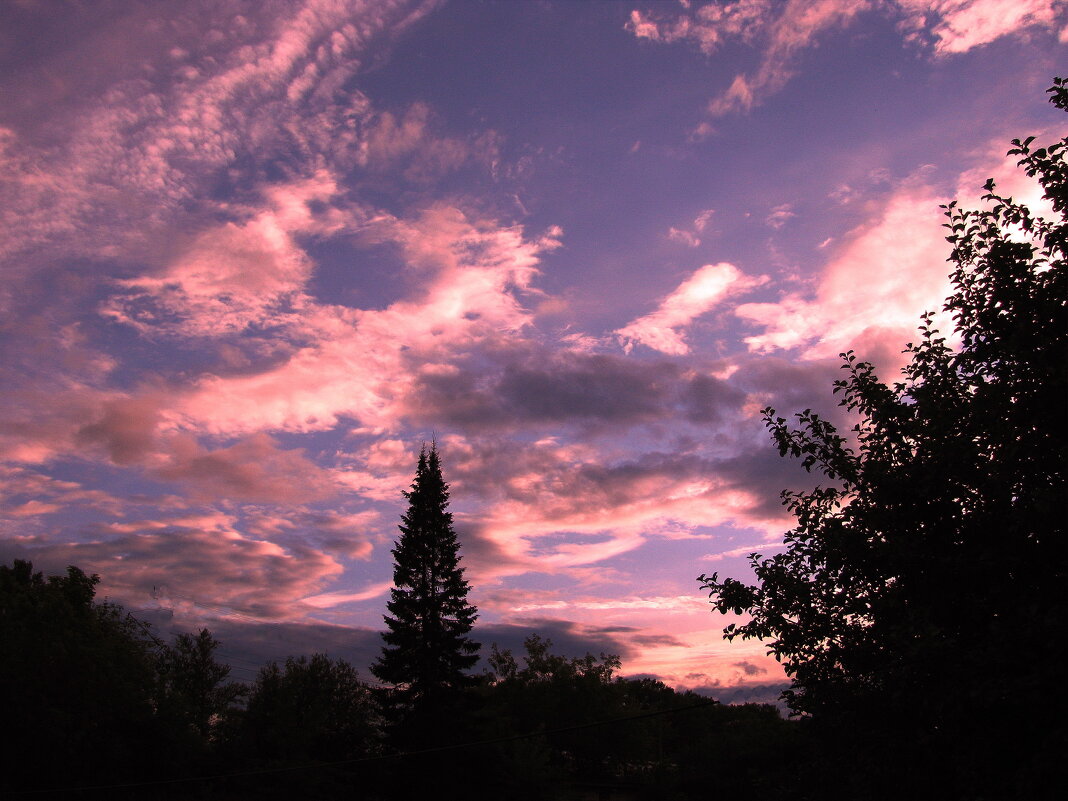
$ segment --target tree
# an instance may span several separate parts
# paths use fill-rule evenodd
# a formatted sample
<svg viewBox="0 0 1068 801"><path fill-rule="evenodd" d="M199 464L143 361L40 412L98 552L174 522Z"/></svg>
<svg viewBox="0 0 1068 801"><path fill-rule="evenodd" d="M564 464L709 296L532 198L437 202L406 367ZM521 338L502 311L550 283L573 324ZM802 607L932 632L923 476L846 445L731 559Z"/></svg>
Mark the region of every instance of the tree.
<svg viewBox="0 0 1068 801"><path fill-rule="evenodd" d="M534 633L525 639L522 662L506 649L492 645L488 672L480 689L485 700L481 713L486 725L479 739L495 740L479 796L529 799L578 797L579 793L655 799L704 798L713 785L718 796L730 797L756 794L765 799L787 797L777 788L801 761L790 750L798 724L782 719L775 707L750 704L736 706L719 704L690 692L679 692L652 678L618 678L619 657L604 653L571 658L552 652L552 642Z"/></svg>
<svg viewBox="0 0 1068 801"><path fill-rule="evenodd" d="M162 649L159 657L158 668L160 680L160 702L197 734L204 744L211 739L216 725L246 691L242 684L227 681L231 667L216 662L215 655L220 642L205 628L195 635L183 633L176 636L173 646Z"/></svg>
<svg viewBox="0 0 1068 801"><path fill-rule="evenodd" d="M239 781L240 798L333 799L353 797L354 784L359 786L358 798L381 798L375 789L378 765L361 760L378 752L380 740L380 720L372 689L361 681L357 672L348 662L319 653L310 657L288 657L282 666L274 661L262 668L250 690L246 712L236 719L231 761L257 769ZM220 772L231 772L232 766Z"/></svg>
<svg viewBox="0 0 1068 801"><path fill-rule="evenodd" d="M1058 688L1066 654L1061 629L1066 618L1065 466L1068 461L1065 408L1068 400L1068 169L1064 163L1068 139L1033 150L1032 139L1012 141L1020 166L1042 186L1055 214L1047 220L986 184L985 210L963 211L953 202L946 207L954 290L944 306L953 316L960 347L950 348L925 314L919 342L906 347L910 360L899 383L881 384L870 364L844 353L846 377L834 384L842 406L860 415L850 442L810 409L798 415L798 430L766 408L764 418L779 449L831 481L810 491L782 494L798 525L785 536L786 551L771 557L751 556L758 583L752 587L732 578L699 577L717 611L750 615L750 622L727 626L725 637L762 638L793 679L785 698L796 712L810 715L818 730L842 734L836 742L865 776L858 797L899 793L903 782L940 780L954 797L1013 797L1052 769L1065 741L1063 692ZM1068 111L1066 81L1058 78L1051 90L1055 106Z"/></svg>
<svg viewBox="0 0 1068 801"><path fill-rule="evenodd" d="M332 660L322 653L310 657L288 658L282 667L273 662L261 669L251 690L243 723L243 740L254 756L261 759L337 761L365 755L374 750L377 738L378 716L370 689L360 680L357 671L345 660Z"/></svg>
<svg viewBox="0 0 1068 801"><path fill-rule="evenodd" d="M126 780L166 770L176 732L175 722L159 714L154 697L156 685L156 644L144 624L114 604L94 600L99 578L71 565L63 576L45 576L26 561L15 560L12 566L0 565L0 708L11 737L5 754L12 769L0 776L0 790L84 785L120 777Z"/></svg>
<svg viewBox="0 0 1068 801"><path fill-rule="evenodd" d="M394 549L394 586L385 619L388 629L383 635L385 643L380 657L370 670L377 678L399 687L401 696L410 705L432 706L450 691L467 684L465 672L476 663L480 646L469 637L478 610L467 601L469 586L460 563L459 546L448 507L449 498L448 485L443 481L437 447L433 444L429 451L422 449L411 491L403 493L410 503L399 527L401 535Z"/></svg>

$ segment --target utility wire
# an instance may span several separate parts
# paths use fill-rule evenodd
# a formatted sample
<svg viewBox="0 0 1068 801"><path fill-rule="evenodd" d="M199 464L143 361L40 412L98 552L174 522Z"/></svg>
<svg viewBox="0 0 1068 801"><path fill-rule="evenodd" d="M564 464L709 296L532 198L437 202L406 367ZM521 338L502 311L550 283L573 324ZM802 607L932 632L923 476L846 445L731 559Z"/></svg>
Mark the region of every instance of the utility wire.
<svg viewBox="0 0 1068 801"><path fill-rule="evenodd" d="M44 795L48 794L127 789L210 781L311 770L421 756L524 740L545 736L634 721L719 705L717 701L712 700L680 707L659 710L623 717L610 719L540 731L405 752L293 766L190 777L150 780L112 784L15 791L9 792L10 796Z"/></svg>

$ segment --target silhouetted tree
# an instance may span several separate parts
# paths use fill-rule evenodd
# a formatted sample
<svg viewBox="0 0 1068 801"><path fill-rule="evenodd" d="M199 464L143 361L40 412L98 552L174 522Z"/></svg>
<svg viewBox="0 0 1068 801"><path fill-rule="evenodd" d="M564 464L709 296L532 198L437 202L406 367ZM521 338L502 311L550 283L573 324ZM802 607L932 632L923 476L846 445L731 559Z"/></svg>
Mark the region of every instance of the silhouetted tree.
<svg viewBox="0 0 1068 801"><path fill-rule="evenodd" d="M176 741L176 726L157 713L154 697L156 686L156 644L145 625L113 604L94 601L99 577L69 566L65 575L45 577L28 562L17 559L11 567L0 565L0 705L10 737L4 753L10 769L0 775L0 788L15 789L75 786L119 778L128 780L170 768L171 744Z"/></svg>
<svg viewBox="0 0 1068 801"><path fill-rule="evenodd" d="M618 656L603 653L598 656L588 653L581 657L569 657L552 653L552 640L533 634L524 640L523 665L519 664L511 652L492 646L489 660L495 713L506 721L512 732L524 733L577 726L620 717L623 712L613 678L621 663ZM620 753L612 744L619 731L607 728L594 732L583 730L559 732L540 739L507 746L500 750L499 763L502 767L514 761L521 765L535 757L546 762L542 779L544 797L556 797L555 785L544 784L552 776L595 780L610 777Z"/></svg>
<svg viewBox="0 0 1068 801"><path fill-rule="evenodd" d="M273 662L261 669L249 692L246 711L237 719L231 751L231 761L252 768L252 774L231 780L228 785L239 792L234 798L325 799L352 798L354 785L361 787L356 797L377 798L375 765L360 764L359 759L379 752L381 736L381 721L373 692L348 662L319 653L310 657L289 657L282 666ZM256 769L267 769L266 774L256 775Z"/></svg>
<svg viewBox="0 0 1068 801"><path fill-rule="evenodd" d="M797 723L784 720L772 705L724 706L690 692L681 693L654 679L617 678L620 658L605 653L574 658L553 653L551 641L534 634L526 639L521 662L509 651L492 646L483 694L484 739L503 739L492 746L493 758L486 761L486 782L480 796L532 799L591 797L601 794L631 798L668 799L704 799L713 785L717 794L731 795L759 791L762 798L785 798L780 786L795 764ZM520 740L516 736L539 734Z"/></svg>
<svg viewBox="0 0 1068 801"><path fill-rule="evenodd" d="M375 750L377 741L378 715L371 691L359 678L357 671L345 660L332 660L324 654L316 654L311 657L288 658L282 667L273 662L261 669L249 695L244 721L244 739L255 758L271 760L342 760L364 755Z"/></svg>
<svg viewBox="0 0 1068 801"><path fill-rule="evenodd" d="M243 685L227 681L231 667L217 662L214 655L219 643L207 628L195 635L184 633L177 635L173 645L161 650L158 665L160 681L159 702L187 724L205 744L211 737L214 728L246 691Z"/></svg>
<svg viewBox="0 0 1068 801"><path fill-rule="evenodd" d="M436 445L421 451L412 490L404 493L410 504L399 527L401 535L394 548L394 586L387 607L385 642L381 655L371 669L376 677L398 687L405 703L417 706L434 706L443 695L468 683L465 672L477 662L479 645L469 637L478 610L467 601L469 587L460 565L459 546L448 507L449 497L448 486L443 479Z"/></svg>
<svg viewBox="0 0 1068 801"><path fill-rule="evenodd" d="M752 556L758 584L701 576L717 611L751 615L750 622L726 627L726 637L763 638L794 680L786 697L793 710L809 714L855 767L859 781L845 792L857 797L943 792L952 797L1011 798L1052 774L1065 742L1064 694L1058 689L1066 655L1062 630L1066 616L1065 466L1068 461L1068 313L1066 140L1032 150L1032 139L1012 141L1021 166L1042 185L1055 217L1043 219L986 183L988 209L962 212L954 202L947 209L954 291L944 307L952 314L961 345L953 350L925 315L919 343L905 348L911 358L900 383L880 384L871 365L844 353L846 378L834 384L843 406L859 414L851 443L811 410L799 414L799 430L767 408L764 418L780 451L825 474L831 484L783 496L798 525L785 536L786 551L769 558ZM1052 101L1068 111L1064 81L1057 79Z"/></svg>

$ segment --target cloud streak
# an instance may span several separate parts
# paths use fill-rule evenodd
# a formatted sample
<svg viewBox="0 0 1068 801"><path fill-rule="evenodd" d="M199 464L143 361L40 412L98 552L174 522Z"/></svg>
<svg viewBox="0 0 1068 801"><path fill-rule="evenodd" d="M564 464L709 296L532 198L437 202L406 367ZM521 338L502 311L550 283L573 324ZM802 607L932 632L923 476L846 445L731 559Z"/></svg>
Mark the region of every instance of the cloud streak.
<svg viewBox="0 0 1068 801"><path fill-rule="evenodd" d="M887 351L915 338L920 314L927 310L938 310L949 289L948 271L944 264L946 253L939 203L945 201L918 177L901 185L886 201L880 214L849 234L820 274L814 294L790 293L777 302L755 302L739 305L737 315L760 326L763 332L745 338L752 351L766 353L788 349L799 349L804 359L829 358L850 347L881 360L899 361Z"/></svg>
<svg viewBox="0 0 1068 801"><path fill-rule="evenodd" d="M767 279L745 276L731 263L705 264L662 300L654 312L636 319L614 332L628 354L638 343L670 355L684 355L690 352L690 347L685 340L685 330L699 317L713 310L730 296L742 293L760 285Z"/></svg>
<svg viewBox="0 0 1068 801"><path fill-rule="evenodd" d="M817 45L826 32L852 27L860 16L873 11L890 12L910 42L931 48L939 58L962 54L1006 36L1023 35L1034 29L1057 30L1066 24L1064 9L1054 0L895 0L885 3L862 0L789 0L781 4L762 0L742 0L738 2L685 3L682 10L671 13L632 11L626 27L635 37L661 43L688 42L710 56L734 40L759 49L759 66L752 72L736 74L728 88L710 100L706 109L711 117L748 112L778 92L797 74L802 52Z"/></svg>

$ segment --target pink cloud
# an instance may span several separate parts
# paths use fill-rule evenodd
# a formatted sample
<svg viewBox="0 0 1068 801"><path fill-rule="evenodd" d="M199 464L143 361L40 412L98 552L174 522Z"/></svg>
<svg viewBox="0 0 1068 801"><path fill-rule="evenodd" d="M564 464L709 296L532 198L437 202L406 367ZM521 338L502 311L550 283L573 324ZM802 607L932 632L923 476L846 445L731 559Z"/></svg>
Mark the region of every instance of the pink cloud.
<svg viewBox="0 0 1068 801"><path fill-rule="evenodd" d="M290 504L323 498L336 493L338 488L331 474L305 457L302 449L282 450L268 434L260 432L247 437L228 447L210 451L203 449L190 435L173 436L168 443L171 453L169 461L154 471L159 477L185 484L201 499L232 499L269 501L273 503Z"/></svg>
<svg viewBox="0 0 1068 801"><path fill-rule="evenodd" d="M1006 155L1005 139L998 137L980 149L979 164L963 172L956 181L955 196L962 199L961 206L966 209L981 206L978 198L983 192L982 188L988 178L992 178L996 181L995 191L999 194L1010 197L1028 207L1033 213L1048 219L1054 214L1050 201L1044 197L1044 190L1040 184L1021 170L1017 164L1019 157ZM1050 126L1033 132L1037 141L1034 146L1057 141L1065 135L1061 127ZM1021 241L1031 238L1021 236Z"/></svg>
<svg viewBox="0 0 1068 801"><path fill-rule="evenodd" d="M722 628L729 623L739 621L738 617L714 615L706 597L696 591L688 603L681 600L675 607L642 609L633 607L620 609L618 618L643 632L658 632L669 636L659 640L651 638L638 640L624 667L628 673L648 673L659 677L667 683L681 687L699 684L729 687L755 682L785 681L783 668L766 651L766 645L758 641L740 641L728 642L722 638ZM615 618L609 617L604 621L609 623Z"/></svg>
<svg viewBox="0 0 1068 801"><path fill-rule="evenodd" d="M781 542L769 541L754 544L741 546L704 555L702 558L708 561L719 561L730 558L746 557L753 553L758 553L764 555L768 555L772 552L780 550L784 547Z"/></svg>
<svg viewBox="0 0 1068 801"><path fill-rule="evenodd" d="M637 343L671 355L685 355L690 351L683 330L692 324L695 319L717 307L726 297L746 291L762 284L764 279L747 277L731 264L724 262L703 266L666 297L655 311L633 321L614 332L628 353Z"/></svg>
<svg viewBox="0 0 1068 801"><path fill-rule="evenodd" d="M799 52L814 45L824 31L850 26L856 16L870 10L891 8L903 16L901 27L911 40L933 40L935 53L944 56L962 53L1007 35L1020 34L1035 28L1054 30L1063 27L1065 19L1062 5L1055 0L895 0L887 4L858 0L789 0L783 3L771 3L764 0L746 0L725 4L684 5L683 10L647 15L636 9L625 27L639 38L666 43L685 41L696 45L703 52L710 55L732 38L761 48L761 63L753 73L736 75L728 88L710 101L707 111L713 116L747 111L778 91L793 77Z"/></svg>
<svg viewBox="0 0 1068 801"><path fill-rule="evenodd" d="M488 165L497 160L498 150L497 136L489 131L468 141L433 135L432 117L429 107L424 103L418 102L411 105L403 115L398 117L387 111L378 114L367 126L358 154L359 164L377 172L400 167L406 180L417 182L427 181L456 169L473 158Z"/></svg>
<svg viewBox="0 0 1068 801"><path fill-rule="evenodd" d="M693 537L698 528L707 531L727 523L760 531L768 536L781 532L786 521L781 510L764 511L760 489L744 487L724 476L717 476L714 466L700 467L688 475L652 470L628 479L625 465L601 485L583 478L594 466L576 465L569 469L560 467L550 476L513 475L509 482L521 485L531 500L507 499L486 503L479 514L475 534L485 542L486 556L482 556L483 545L474 545L471 572L482 583L495 583L506 576L530 572L567 573L637 550L658 538L674 540Z"/></svg>
<svg viewBox="0 0 1068 801"><path fill-rule="evenodd" d="M532 573L552 573L577 581L605 582L606 561L654 547L657 541L714 540L717 526L730 525L755 537L776 537L789 526L789 518L777 501L778 492L795 478L770 449L763 461L746 458L711 459L699 453L651 454L637 458L614 452L611 433L600 444L560 443L551 438L523 445L523 459L514 459L514 447L502 443L499 453L489 442L450 436L442 443L455 496L477 504L474 513L463 507L454 510L463 537L465 558L473 581L481 586L498 585L508 577ZM738 422L738 439L748 443L761 426L757 420ZM720 448L730 451L730 446L720 437Z"/></svg>
<svg viewBox="0 0 1068 801"><path fill-rule="evenodd" d="M0 378L6 389L0 396L0 456L19 462L42 463L56 455L80 447L77 434L81 428L99 422L109 408L121 417L124 394L103 389L117 365L116 359L90 345L81 325L74 323L56 325L56 318L63 319L69 313L62 303L53 303L44 311L27 310L22 304L8 312L0 326L0 334L8 344L0 367ZM39 299L30 297L22 300L32 306Z"/></svg>
<svg viewBox="0 0 1068 801"><path fill-rule="evenodd" d="M366 510L354 513L343 513L288 506L283 512L246 506L243 510L244 516L244 528L249 534L285 546L290 543L312 544L323 552L343 556L348 559L367 561L374 553L373 539L378 537L380 514L375 510Z"/></svg>
<svg viewBox="0 0 1068 801"><path fill-rule="evenodd" d="M284 15L268 7L263 19L233 15L223 32L205 36L196 23L179 13L164 26L153 20L133 38L144 51L141 58L111 59L116 31L106 28L82 44L85 50L99 49L110 67L105 86L87 95L99 99L82 104L62 126L70 135L50 150L39 151L10 131L5 138L0 174L6 190L0 220L8 232L0 256L25 251L41 252L44 242L61 251L151 260L172 235L172 218L186 207L204 209L205 190L219 169L246 153L284 152L303 155L293 171L311 177L326 159L343 170L356 164L371 104L356 92L350 103L336 103L336 93L363 65L361 54L375 41L395 35L433 9L436 3L366 3L337 0L309 0L287 6ZM81 66L73 61L54 81L79 84ZM163 80L151 83L143 79L148 64Z"/></svg>
<svg viewBox="0 0 1068 801"><path fill-rule="evenodd" d="M98 444L106 449L113 463L123 465L141 462L155 447L155 434L163 398L157 394L149 393L140 396L119 398L105 402L100 418L80 428L77 434L77 443L89 445Z"/></svg>
<svg viewBox="0 0 1068 801"><path fill-rule="evenodd" d="M327 609L346 604L359 602L381 598L386 595L393 586L393 581L375 583L357 592L338 591L319 594L301 599L301 603L317 609Z"/></svg>
<svg viewBox="0 0 1068 801"><path fill-rule="evenodd" d="M1033 28L1057 29L1064 21L1064 5L1056 0L895 0L905 16L901 25L913 38L928 37L933 40L935 52L943 56L962 53L1009 35L1019 34Z"/></svg>
<svg viewBox="0 0 1068 801"><path fill-rule="evenodd" d="M99 406L101 393L85 388L56 388L49 386L35 386L28 382L20 386L15 384L3 400L6 422L0 425L0 453L5 459L17 462L41 464L58 454L73 449L77 431L83 426L91 423Z"/></svg>
<svg viewBox="0 0 1068 801"><path fill-rule="evenodd" d="M746 43L759 43L762 49L761 62L755 73L736 75L729 88L709 103L708 112L714 116L747 111L768 95L779 91L793 75L797 52L811 45L820 34L828 29L847 26L856 15L873 7L867 0L789 0L784 3L773 3L766 0L743 0L729 4L709 3L694 7L685 6L682 11L652 19L635 10L626 27L638 37L661 42L689 41L697 45L702 52L710 55L729 39L739 39Z"/></svg>
<svg viewBox="0 0 1068 801"><path fill-rule="evenodd" d="M70 510L76 507L95 510L114 516L123 514L123 502L118 498L100 489L88 489L81 483L57 479L21 466L0 465L0 500L5 511L0 514L19 517L46 515L58 511Z"/></svg>
<svg viewBox="0 0 1068 801"><path fill-rule="evenodd" d="M308 610L298 604L299 599L315 594L329 581L340 575L343 567L331 557L309 547L288 549L246 536L235 529L233 516L215 513L183 518L149 520L112 527L117 534L90 542L47 545L26 551L25 556L46 567L74 564L102 576L102 594L129 604L146 605L153 593L173 606L191 606L206 610L223 606L225 614L272 619L301 617Z"/></svg>
<svg viewBox="0 0 1068 801"><path fill-rule="evenodd" d="M765 220L766 224L777 230L781 228L791 219L796 216L792 209L792 205L788 203L775 206L771 211Z"/></svg>
<svg viewBox="0 0 1068 801"><path fill-rule="evenodd" d="M539 295L532 286L540 254L559 245L555 228L536 240L526 240L521 227L502 227L491 221L472 219L454 207L440 206L429 209L412 222L382 215L368 226L376 240L397 243L411 268L421 272L424 282L415 297L399 300L382 310L354 310L343 307L310 305L301 311L299 335L311 344L297 350L285 363L261 373L226 377L206 376L175 408L181 420L217 433L233 434L264 429L306 431L333 428L342 414L384 432L394 428L405 411L404 398L417 374L416 365L423 371L448 370L451 363L473 347L517 336L530 322L531 312L523 305L523 297Z"/></svg>
<svg viewBox="0 0 1068 801"><path fill-rule="evenodd" d="M714 213L714 209L706 209L699 214L693 221L689 228L682 228L670 227L668 233L668 238L675 241L690 247L697 247L702 243L699 234L705 230Z"/></svg>
<svg viewBox="0 0 1068 801"><path fill-rule="evenodd" d="M21 518L53 513L61 509L60 505L53 503L45 503L35 499L13 507L7 513L13 517Z"/></svg>
<svg viewBox="0 0 1068 801"><path fill-rule="evenodd" d="M811 294L789 293L776 303L747 303L736 308L737 315L762 327L763 331L745 339L751 351L763 353L797 348L805 359L832 358L850 347L882 368L886 378L903 364L902 347L916 338L920 315L926 311L936 312L935 324L943 332L952 333L952 322L941 308L951 289L944 215L939 206L949 200L924 181L922 172L898 185L871 220L834 242L834 254L823 269ZM1031 207L1038 215L1051 213L1040 186L1015 166L1016 158L1006 156L1002 137L978 151L977 164L959 175L954 193L959 198L975 198L988 177L995 176L1000 191ZM1038 133L1039 141L1055 140L1061 133L1051 128ZM966 208L975 204L963 201Z"/></svg>
<svg viewBox="0 0 1068 801"><path fill-rule="evenodd" d="M503 612L507 621L535 630L541 628L551 631L564 623L577 632L610 634L615 641L611 648L623 656L624 674L650 674L676 686L710 685L728 687L755 682L783 681L782 667L766 654L766 646L761 642L741 641L728 643L721 638L722 625L739 619L734 616L721 617L713 615L707 600L700 592L672 595L607 597L603 594L558 597L552 592L511 588L503 598L490 596L488 605Z"/></svg>
<svg viewBox="0 0 1068 801"><path fill-rule="evenodd" d="M305 302L302 291L314 267L294 238L298 234L331 234L346 225L339 212L312 214L312 203L324 204L337 193L336 183L324 170L312 178L266 188L267 207L243 223L225 223L197 234L157 275L148 275L120 282L125 291L107 301L101 312L117 321L135 326L142 333L168 331L197 336L218 336L240 332L252 326L283 326Z"/></svg>
<svg viewBox="0 0 1068 801"><path fill-rule="evenodd" d="M681 244L691 247L697 247L701 244L701 240L693 233L684 229L679 229L671 226L668 233L668 238Z"/></svg>
<svg viewBox="0 0 1068 801"><path fill-rule="evenodd" d="M708 602L698 594L687 595L665 596L609 598L573 599L566 601L531 602L519 601L511 610L517 613L565 609L601 612L623 610L645 610L663 613L682 611L691 612L695 609L702 612L708 609Z"/></svg>
<svg viewBox="0 0 1068 801"><path fill-rule="evenodd" d="M709 103L708 110L713 117L735 112L745 112L761 101L763 97L778 92L793 77L795 60L799 51L810 46L821 33L832 28L847 26L856 15L871 8L866 0L789 0L776 18L764 17L762 21L767 25L766 42L757 71L751 75L737 75L728 90Z"/></svg>
<svg viewBox="0 0 1068 801"><path fill-rule="evenodd" d="M745 338L751 350L762 353L799 348L804 359L832 358L850 346L874 356L890 356L914 338L921 312L940 309L949 288L946 245L939 204L945 200L918 179L899 186L876 217L844 238L831 260L823 270L812 296L792 292L777 302L745 303L736 308L737 316L763 327L762 333Z"/></svg>
<svg viewBox="0 0 1068 801"><path fill-rule="evenodd" d="M658 19L654 19L637 10L633 10L625 27L639 38L668 43L679 41L693 41L705 54L711 54L720 47L726 38L739 37L748 40L766 21L773 9L773 4L768 0L742 0L726 4L708 3L691 10L689 5L684 6L684 11L671 18L657 14Z"/></svg>

